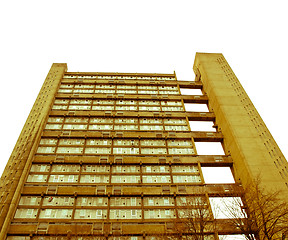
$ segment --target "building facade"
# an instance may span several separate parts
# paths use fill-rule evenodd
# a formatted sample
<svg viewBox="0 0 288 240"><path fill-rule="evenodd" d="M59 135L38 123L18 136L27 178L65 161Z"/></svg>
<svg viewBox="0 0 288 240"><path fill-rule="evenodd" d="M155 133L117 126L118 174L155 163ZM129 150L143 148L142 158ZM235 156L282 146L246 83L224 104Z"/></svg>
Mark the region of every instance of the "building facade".
<svg viewBox="0 0 288 240"><path fill-rule="evenodd" d="M249 184L259 173L263 173L263 182L269 186L277 186L287 193L287 162L222 54L211 54L197 53L194 65L196 77L195 81L178 81L175 74L150 74L83 72L67 72L67 64L53 64L42 87L1 178L0 239L16 240L41 239L149 239L162 238L176 233L175 225L181 223L191 209L204 208L207 219L213 224L214 219L209 198L239 196L242 190L242 185ZM205 182L202 169L206 167L214 167L216 175L218 167L230 168L235 182L227 184L209 184ZM217 155L198 154L196 145L200 142L205 143L218 142L224 146L224 154ZM224 219L222 224L210 228L205 233L207 239L217 239L222 235L236 234L238 230L226 226ZM213 123L214 131L201 131L193 127L198 121ZM207 106L207 111L192 110L194 106ZM190 89L190 95L181 95L181 89Z"/></svg>

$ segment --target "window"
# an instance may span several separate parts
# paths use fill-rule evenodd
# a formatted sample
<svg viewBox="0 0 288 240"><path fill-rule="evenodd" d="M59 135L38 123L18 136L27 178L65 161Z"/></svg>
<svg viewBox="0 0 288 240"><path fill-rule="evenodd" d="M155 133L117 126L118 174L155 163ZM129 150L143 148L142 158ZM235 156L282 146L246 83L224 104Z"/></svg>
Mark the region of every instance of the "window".
<svg viewBox="0 0 288 240"><path fill-rule="evenodd" d="M178 91L178 87L176 86L159 86L159 90L171 90Z"/></svg>
<svg viewBox="0 0 288 240"><path fill-rule="evenodd" d="M19 206L27 205L38 206L40 204L41 198L42 197L32 196L22 196L19 202Z"/></svg>
<svg viewBox="0 0 288 240"><path fill-rule="evenodd" d="M108 106L92 106L92 110L98 110L96 111L101 110L114 110L114 106L110 106L106 105Z"/></svg>
<svg viewBox="0 0 288 240"><path fill-rule="evenodd" d="M37 164L33 164L31 167L30 172L49 172L50 168L50 165L43 165Z"/></svg>
<svg viewBox="0 0 288 240"><path fill-rule="evenodd" d="M172 168L172 172L175 173L195 173L199 172L198 166L194 165L196 166L178 165L173 165Z"/></svg>
<svg viewBox="0 0 288 240"><path fill-rule="evenodd" d="M120 148L113 148L113 153L116 154L139 154L139 148L126 148L122 147Z"/></svg>
<svg viewBox="0 0 288 240"><path fill-rule="evenodd" d="M61 83L60 88L69 88L67 89L73 88L73 85L71 84L62 84Z"/></svg>
<svg viewBox="0 0 288 240"><path fill-rule="evenodd" d="M167 152L166 148L141 148L141 153L144 154L167 154Z"/></svg>
<svg viewBox="0 0 288 240"><path fill-rule="evenodd" d="M140 209L111 209L110 212L110 219L141 219L142 216L141 215L142 210Z"/></svg>
<svg viewBox="0 0 288 240"><path fill-rule="evenodd" d="M181 196L182 197L177 197L177 205L180 206L203 206L201 205L206 206L208 201L205 196L191 196L187 197Z"/></svg>
<svg viewBox="0 0 288 240"><path fill-rule="evenodd" d="M44 197L43 202L43 206L73 206L74 204L74 197L66 197L50 196L46 196L48 197Z"/></svg>
<svg viewBox="0 0 288 240"><path fill-rule="evenodd" d="M139 111L160 111L161 110L160 107L154 106L139 106Z"/></svg>
<svg viewBox="0 0 288 240"><path fill-rule="evenodd" d="M140 166L136 165L129 166L125 166L117 165L118 166L113 166L112 168L112 172L115 173L139 173L140 171Z"/></svg>
<svg viewBox="0 0 288 240"><path fill-rule="evenodd" d="M88 120L90 119L86 118L78 118L74 117L76 118L71 117L67 117L65 120L65 123L88 123Z"/></svg>
<svg viewBox="0 0 288 240"><path fill-rule="evenodd" d="M138 146L139 144L139 140L133 140L135 139L131 140L124 139L120 139L118 140L114 140L113 143L115 146L123 146L127 145L130 146L130 145L134 146Z"/></svg>
<svg viewBox="0 0 288 240"><path fill-rule="evenodd" d="M171 181L170 176L168 175L149 175L149 176L144 175L142 176L143 182L144 183L170 183Z"/></svg>
<svg viewBox="0 0 288 240"><path fill-rule="evenodd" d="M174 206L174 201L172 197L144 197L144 205L147 206Z"/></svg>
<svg viewBox="0 0 288 240"><path fill-rule="evenodd" d="M59 88L58 93L72 93L72 89L60 89Z"/></svg>
<svg viewBox="0 0 288 240"><path fill-rule="evenodd" d="M38 153L55 153L55 147L38 147L37 152Z"/></svg>
<svg viewBox="0 0 288 240"><path fill-rule="evenodd" d="M136 118L115 118L115 123L138 123L138 119Z"/></svg>
<svg viewBox="0 0 288 240"><path fill-rule="evenodd" d="M145 210L144 213L144 218L147 219L161 219L170 218L174 218L176 217L174 209L156 209L152 210Z"/></svg>
<svg viewBox="0 0 288 240"><path fill-rule="evenodd" d="M162 111L184 111L183 107L174 107L170 106L172 107L162 107Z"/></svg>
<svg viewBox="0 0 288 240"><path fill-rule="evenodd" d="M67 145L84 145L85 140L83 139L77 139L63 138L65 139L60 139L59 141L59 145L64 145L62 146Z"/></svg>
<svg viewBox="0 0 288 240"><path fill-rule="evenodd" d="M62 124L46 124L45 129L50 130L54 130L61 129L62 128Z"/></svg>
<svg viewBox="0 0 288 240"><path fill-rule="evenodd" d="M138 125L114 125L114 130L138 130Z"/></svg>
<svg viewBox="0 0 288 240"><path fill-rule="evenodd" d="M52 172L79 172L80 170L80 165L61 165L63 164L55 165L56 164L52 165Z"/></svg>
<svg viewBox="0 0 288 240"><path fill-rule="evenodd" d="M77 206L107 206L108 204L108 200L107 198L99 197L78 197L77 200Z"/></svg>
<svg viewBox="0 0 288 240"><path fill-rule="evenodd" d="M87 129L87 125L73 124L74 125L70 124L64 124L63 129L68 130L85 130Z"/></svg>
<svg viewBox="0 0 288 240"><path fill-rule="evenodd" d="M67 110L67 106L65 105L53 105L52 110Z"/></svg>
<svg viewBox="0 0 288 240"><path fill-rule="evenodd" d="M48 120L48 122L60 122L58 123L62 122L61 123L65 120L64 119L63 117L49 117Z"/></svg>
<svg viewBox="0 0 288 240"><path fill-rule="evenodd" d="M143 167L145 173L145 170L148 174L149 173L152 171L152 166L145 166L147 167Z"/></svg>
<svg viewBox="0 0 288 240"><path fill-rule="evenodd" d="M76 105L77 104L87 105L91 105L92 101L93 100L78 99L71 99L70 102L70 104Z"/></svg>
<svg viewBox="0 0 288 240"><path fill-rule="evenodd" d="M93 209L76 209L74 218L77 219L106 219L107 217L107 210L105 209L97 209L96 211Z"/></svg>
<svg viewBox="0 0 288 240"><path fill-rule="evenodd" d="M245 235L235 234L231 235L217 235L219 236L219 240L244 240L246 239Z"/></svg>
<svg viewBox="0 0 288 240"><path fill-rule="evenodd" d="M137 217L137 210L136 209L132 209L131 212L131 217L132 219L136 219ZM138 209L138 211L139 211L139 210Z"/></svg>
<svg viewBox="0 0 288 240"><path fill-rule="evenodd" d="M170 171L169 166L163 165L164 166L159 165L147 166L143 165L145 166L142 166L142 169L143 173L169 173Z"/></svg>
<svg viewBox="0 0 288 240"><path fill-rule="evenodd" d="M138 175L115 175L113 176L112 174L111 183L140 183L140 176Z"/></svg>
<svg viewBox="0 0 288 240"><path fill-rule="evenodd" d="M166 144L165 140L151 140L145 139L140 141L142 147L143 146L166 146Z"/></svg>
<svg viewBox="0 0 288 240"><path fill-rule="evenodd" d="M164 204L165 206L170 205L170 203L169 198L164 198L163 201L164 199Z"/></svg>
<svg viewBox="0 0 288 240"><path fill-rule="evenodd" d="M113 125L89 125L89 130L113 130Z"/></svg>
<svg viewBox="0 0 288 240"><path fill-rule="evenodd" d="M109 176L107 175L81 175L80 183L108 183L109 181Z"/></svg>
<svg viewBox="0 0 288 240"><path fill-rule="evenodd" d="M113 119L111 118L91 118L90 121L90 123L106 123L109 124L107 123L112 124L113 123Z"/></svg>
<svg viewBox="0 0 288 240"><path fill-rule="evenodd" d="M164 119L164 124L167 125L171 124L174 125L185 125L187 124L186 119L176 119L171 118L167 119Z"/></svg>
<svg viewBox="0 0 288 240"><path fill-rule="evenodd" d="M158 91L152 90L138 90L138 94L158 94Z"/></svg>
<svg viewBox="0 0 288 240"><path fill-rule="evenodd" d="M122 89L124 90L116 90L116 93L120 93L121 95L121 93L128 94L135 94L138 92L135 90L128 90L124 89L126 90Z"/></svg>
<svg viewBox="0 0 288 240"><path fill-rule="evenodd" d="M116 87L113 85L96 85L96 88L101 89L113 89ZM100 78L101 80L101 77Z"/></svg>
<svg viewBox="0 0 288 240"><path fill-rule="evenodd" d="M168 131L188 131L188 129L189 131L188 126L180 126L182 125L178 126L168 125L169 126L165 126L165 130Z"/></svg>
<svg viewBox="0 0 288 240"><path fill-rule="evenodd" d="M195 154L194 149L190 148L170 148L168 149L169 153L170 154Z"/></svg>
<svg viewBox="0 0 288 240"><path fill-rule="evenodd" d="M199 175L174 175L173 178L173 182L176 183L194 183L199 182L197 183L201 182L201 179Z"/></svg>
<svg viewBox="0 0 288 240"><path fill-rule="evenodd" d="M146 131L150 130L154 131L157 130L155 131L159 130L163 130L163 126L161 125L141 125L140 128L140 130L146 130Z"/></svg>
<svg viewBox="0 0 288 240"><path fill-rule="evenodd" d="M6 240L30 240L30 237L22 236L7 236Z"/></svg>
<svg viewBox="0 0 288 240"><path fill-rule="evenodd" d="M162 119L158 118L140 118L140 123L143 124L151 123L152 124L162 124Z"/></svg>
<svg viewBox="0 0 288 240"><path fill-rule="evenodd" d="M78 181L78 175L50 175L49 182L64 183L77 183Z"/></svg>
<svg viewBox="0 0 288 240"><path fill-rule="evenodd" d="M159 106L160 102L158 101L153 101L145 100L141 100L140 102L139 100L139 105L154 105Z"/></svg>
<svg viewBox="0 0 288 240"><path fill-rule="evenodd" d="M113 206L124 206L122 207L129 206L141 206L141 198L139 197L111 197L110 201L110 205Z"/></svg>
<svg viewBox="0 0 288 240"><path fill-rule="evenodd" d="M157 86L152 86L146 85L148 86L143 85L139 85L141 86L138 86L138 90L157 90Z"/></svg>
<svg viewBox="0 0 288 240"><path fill-rule="evenodd" d="M116 110L125 111L137 111L137 106L116 106Z"/></svg>
<svg viewBox="0 0 288 240"><path fill-rule="evenodd" d="M118 105L133 105L137 106L137 101L133 100L117 100L116 103Z"/></svg>
<svg viewBox="0 0 288 240"><path fill-rule="evenodd" d="M111 154L111 148L102 148L98 147L90 148L86 147L85 150L85 154Z"/></svg>
<svg viewBox="0 0 288 240"><path fill-rule="evenodd" d="M94 85L82 84L84 85L80 84L77 84L76 83L75 88L88 88L89 89L94 88Z"/></svg>
<svg viewBox="0 0 288 240"><path fill-rule="evenodd" d="M27 182L46 182L48 177L48 175L44 175L30 174L27 179Z"/></svg>
<svg viewBox="0 0 288 240"><path fill-rule="evenodd" d="M112 142L112 140L106 139L89 139L86 141L86 145L98 145L111 146Z"/></svg>
<svg viewBox="0 0 288 240"><path fill-rule="evenodd" d="M92 172L103 173L109 173L110 171L110 166L102 165L83 165L82 168L82 172L86 172L89 173L87 172L94 173Z"/></svg>
<svg viewBox="0 0 288 240"><path fill-rule="evenodd" d="M180 101L161 101L161 105L164 106L182 106L182 102Z"/></svg>
<svg viewBox="0 0 288 240"><path fill-rule="evenodd" d="M169 91L159 91L159 94L169 94L167 95L175 94L179 94L178 90L175 91L171 90Z"/></svg>
<svg viewBox="0 0 288 240"><path fill-rule="evenodd" d="M81 147L58 147L57 149L57 153L66 154L82 154L83 152L83 148Z"/></svg>
<svg viewBox="0 0 288 240"><path fill-rule="evenodd" d="M192 141L190 140L169 140L168 141L167 140L168 146L187 146L192 147L193 145L192 146Z"/></svg>
<svg viewBox="0 0 288 240"><path fill-rule="evenodd" d="M36 218L38 211L38 209L17 209L17 210L14 217L15 219L20 218Z"/></svg>
<svg viewBox="0 0 288 240"><path fill-rule="evenodd" d="M103 94L108 93L115 93L115 90L111 89L112 90L108 89L95 89L95 93L105 93Z"/></svg>

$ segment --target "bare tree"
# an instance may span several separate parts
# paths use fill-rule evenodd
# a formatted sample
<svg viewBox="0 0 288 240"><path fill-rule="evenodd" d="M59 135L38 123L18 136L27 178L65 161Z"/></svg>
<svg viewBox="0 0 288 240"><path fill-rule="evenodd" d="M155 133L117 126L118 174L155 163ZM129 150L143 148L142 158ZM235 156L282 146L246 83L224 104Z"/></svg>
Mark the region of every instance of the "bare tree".
<svg viewBox="0 0 288 240"><path fill-rule="evenodd" d="M258 239L263 240L282 239L288 232L288 202L284 201L280 191L268 191L261 186L261 181L258 180L253 183L248 185L250 186L244 189L244 193L242 198L233 198L232 203L227 204L227 202L223 201L224 213L232 224L239 229L245 235L246 239L251 240Z"/></svg>
<svg viewBox="0 0 288 240"><path fill-rule="evenodd" d="M175 221L174 226L174 230L176 234L175 238L180 239L186 238L193 240L202 240L206 239L209 233L214 232L215 228L215 223L213 220L213 216L211 211L210 211L208 199L204 196L193 196L189 197L185 197L181 198L180 205L178 208L178 217Z"/></svg>
<svg viewBox="0 0 288 240"><path fill-rule="evenodd" d="M215 206L218 210L218 211L222 213L222 217L220 218L224 218L228 219L228 223L236 230L240 233L244 234L246 239L249 240L255 240L255 237L257 234L255 223L251 217L248 217L247 211L243 204L242 199L239 197L222 197L220 202L215 204ZM210 200L213 201L213 199Z"/></svg>

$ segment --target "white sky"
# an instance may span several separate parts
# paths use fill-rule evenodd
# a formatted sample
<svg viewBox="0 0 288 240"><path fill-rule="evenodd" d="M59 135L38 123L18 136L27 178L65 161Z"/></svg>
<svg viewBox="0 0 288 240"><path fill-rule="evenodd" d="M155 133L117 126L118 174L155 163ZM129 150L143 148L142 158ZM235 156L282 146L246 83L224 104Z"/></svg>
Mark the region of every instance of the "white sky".
<svg viewBox="0 0 288 240"><path fill-rule="evenodd" d="M245 1L210 1L206 0L172 1L166 0L122 1L86 1L60 0L40 1L10 1L0 2L0 54L1 88L0 103L1 107L0 170L6 163L44 80L53 62L67 62L69 71L153 72L171 73L175 70L179 80L194 80L194 74L192 70L195 52L222 52L258 110L286 157L288 156L287 140L288 132L286 121L286 105L288 101L286 90L288 78L286 73L288 48L287 25L288 19L286 1Z"/></svg>

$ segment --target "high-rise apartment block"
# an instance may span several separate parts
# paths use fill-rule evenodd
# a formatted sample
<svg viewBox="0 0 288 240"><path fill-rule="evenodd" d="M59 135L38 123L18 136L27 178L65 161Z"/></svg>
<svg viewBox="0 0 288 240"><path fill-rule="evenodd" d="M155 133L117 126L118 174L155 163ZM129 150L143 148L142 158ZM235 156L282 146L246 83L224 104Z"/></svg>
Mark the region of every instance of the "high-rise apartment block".
<svg viewBox="0 0 288 240"><path fill-rule="evenodd" d="M281 189L284 193L288 192L287 162L272 137L250 100L222 54L197 53L194 65L195 81L178 81L175 74L106 73L96 72L67 72L67 64L53 64L32 109L1 178L0 193L0 239L16 240L117 239L156 239L175 232L175 222L180 222L188 208L194 208L185 204L190 199L198 199L206 209L208 218L214 222L209 198L239 196L243 188L261 174L262 182L268 187ZM227 184L217 183L205 183L202 168L211 167L216 171L221 167L229 167L236 182ZM217 142L222 144L225 154L219 155L200 155L197 151L198 142L205 143ZM236 234L237 230L230 227L224 223L205 233L207 239L217 239L221 235ZM210 131L202 131L195 126L198 121L214 123ZM180 89L190 89L190 95L181 95ZM198 106L208 107L206 111L192 110Z"/></svg>

